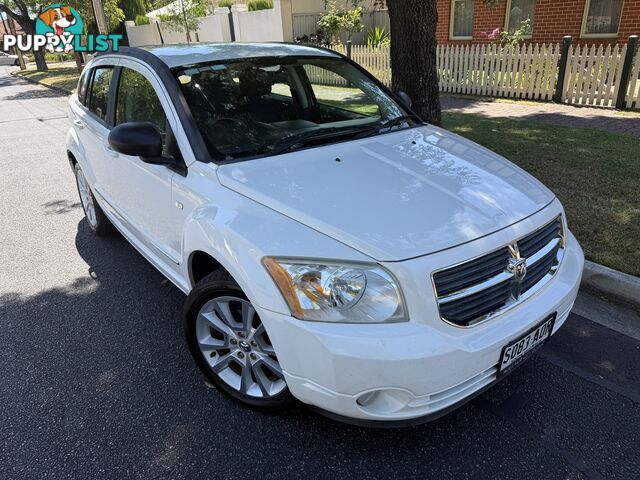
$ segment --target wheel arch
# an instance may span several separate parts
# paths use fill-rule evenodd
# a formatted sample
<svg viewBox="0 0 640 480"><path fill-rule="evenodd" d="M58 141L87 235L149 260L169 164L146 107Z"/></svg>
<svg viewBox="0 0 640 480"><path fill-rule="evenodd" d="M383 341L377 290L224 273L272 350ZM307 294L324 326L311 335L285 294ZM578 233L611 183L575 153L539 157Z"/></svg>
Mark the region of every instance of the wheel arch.
<svg viewBox="0 0 640 480"><path fill-rule="evenodd" d="M288 308L268 273L261 262L262 255L259 248L239 233L235 232L226 225L215 222L215 216L205 210L197 213L185 223L183 242L185 263L184 268L184 275L187 280L189 291L193 289L197 282L216 269L224 268L240 287L248 298L254 305L283 313L288 312Z"/></svg>
<svg viewBox="0 0 640 480"><path fill-rule="evenodd" d="M77 163L77 160L74 154L69 150L67 150L67 154L68 160L72 169L74 169Z"/></svg>
<svg viewBox="0 0 640 480"><path fill-rule="evenodd" d="M83 159L84 150L80 141L77 133L74 128L70 128L67 134L66 143L66 151L68 160L72 169L74 169L76 164L80 163L84 167Z"/></svg>
<svg viewBox="0 0 640 480"><path fill-rule="evenodd" d="M200 281L208 275L219 268L223 268L227 271L217 259L213 256L205 251L201 250L196 250L191 252L188 258L188 279L192 288L194 286Z"/></svg>

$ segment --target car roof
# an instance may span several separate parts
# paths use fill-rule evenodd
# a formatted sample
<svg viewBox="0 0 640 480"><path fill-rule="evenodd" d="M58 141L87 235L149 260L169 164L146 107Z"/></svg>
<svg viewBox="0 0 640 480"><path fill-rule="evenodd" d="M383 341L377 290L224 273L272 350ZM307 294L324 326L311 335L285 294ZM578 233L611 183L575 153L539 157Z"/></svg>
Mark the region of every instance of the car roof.
<svg viewBox="0 0 640 480"><path fill-rule="evenodd" d="M317 47L283 43L245 43L235 42L233 43L212 43L180 44L164 46L144 46L126 50L142 49L152 54L165 63L170 68L198 63L261 57L311 56L320 57L340 57L337 53Z"/></svg>

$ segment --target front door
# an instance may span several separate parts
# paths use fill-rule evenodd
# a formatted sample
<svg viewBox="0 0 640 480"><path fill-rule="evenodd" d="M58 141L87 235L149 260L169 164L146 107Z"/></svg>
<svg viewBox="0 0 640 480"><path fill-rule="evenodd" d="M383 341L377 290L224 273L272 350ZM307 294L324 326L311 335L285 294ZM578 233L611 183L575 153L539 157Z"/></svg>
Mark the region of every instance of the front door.
<svg viewBox="0 0 640 480"><path fill-rule="evenodd" d="M164 265L178 273L181 261L180 253L175 248L181 230L177 226L176 210L172 203L172 177L178 174L166 166L145 163L140 158L116 153L111 150L106 153L107 159L109 184L113 190L114 207L128 230ZM136 62L122 59L120 64L119 77L115 87L115 106L114 125L131 122L150 122L160 130L166 143L171 123L176 124L172 112L168 118L169 104L163 94L159 94L160 85L149 70Z"/></svg>

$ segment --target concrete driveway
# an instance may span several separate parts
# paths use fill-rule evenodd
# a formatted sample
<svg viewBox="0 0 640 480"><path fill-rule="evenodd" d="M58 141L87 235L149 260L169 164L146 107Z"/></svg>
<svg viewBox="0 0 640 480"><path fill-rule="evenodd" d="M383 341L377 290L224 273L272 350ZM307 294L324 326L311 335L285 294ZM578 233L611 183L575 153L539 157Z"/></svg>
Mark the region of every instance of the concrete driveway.
<svg viewBox="0 0 640 480"><path fill-rule="evenodd" d="M179 312L185 297L159 274L119 235L104 240L92 236L83 216L65 152L66 99L57 93L11 77L5 67L0 71L0 479L200 478L405 478L640 479L640 343L576 315L539 353L499 385L448 416L424 426L399 430L366 430L329 421L299 405L287 414L272 415L246 410L205 385L184 344Z"/></svg>

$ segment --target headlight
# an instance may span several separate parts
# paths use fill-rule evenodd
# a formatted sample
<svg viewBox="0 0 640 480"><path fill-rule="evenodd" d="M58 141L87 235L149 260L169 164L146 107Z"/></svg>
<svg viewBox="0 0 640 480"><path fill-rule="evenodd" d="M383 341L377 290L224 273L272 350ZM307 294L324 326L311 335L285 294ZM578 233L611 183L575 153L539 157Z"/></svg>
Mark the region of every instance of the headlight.
<svg viewBox="0 0 640 480"><path fill-rule="evenodd" d="M319 263L310 261L278 260L265 256L263 262L288 304L293 315L298 319L328 322L357 323L375 323L407 321L406 313L399 287L393 277L385 270L378 266Z"/></svg>

